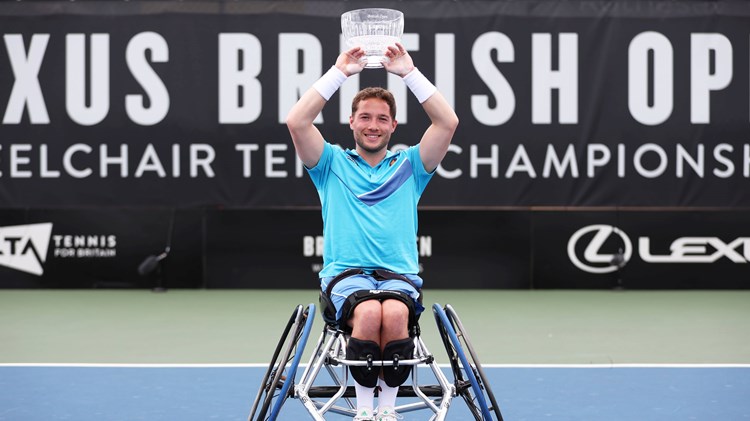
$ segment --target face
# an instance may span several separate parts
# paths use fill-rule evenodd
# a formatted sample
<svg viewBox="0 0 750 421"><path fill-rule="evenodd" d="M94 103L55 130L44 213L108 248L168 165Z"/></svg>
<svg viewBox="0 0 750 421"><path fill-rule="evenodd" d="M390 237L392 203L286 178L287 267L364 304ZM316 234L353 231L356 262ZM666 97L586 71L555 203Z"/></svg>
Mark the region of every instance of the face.
<svg viewBox="0 0 750 421"><path fill-rule="evenodd" d="M390 115L390 111L386 102L377 98L370 98L360 101L356 113L350 117L350 128L352 129L358 153L376 154L379 153L387 148L391 135L395 130L397 123Z"/></svg>

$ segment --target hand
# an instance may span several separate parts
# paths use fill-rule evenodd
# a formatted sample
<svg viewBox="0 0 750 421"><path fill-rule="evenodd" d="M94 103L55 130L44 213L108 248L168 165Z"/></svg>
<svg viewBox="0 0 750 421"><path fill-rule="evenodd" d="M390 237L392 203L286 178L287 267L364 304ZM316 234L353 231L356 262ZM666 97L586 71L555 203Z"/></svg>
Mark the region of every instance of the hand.
<svg viewBox="0 0 750 421"><path fill-rule="evenodd" d="M396 75L403 77L410 73L414 68L413 60L405 49L402 44L396 42L395 46L388 46L385 56L390 60L383 63L385 70Z"/></svg>
<svg viewBox="0 0 750 421"><path fill-rule="evenodd" d="M341 53L338 57L335 66L344 73L347 77L361 72L364 68L364 61L362 59L366 53L358 46Z"/></svg>

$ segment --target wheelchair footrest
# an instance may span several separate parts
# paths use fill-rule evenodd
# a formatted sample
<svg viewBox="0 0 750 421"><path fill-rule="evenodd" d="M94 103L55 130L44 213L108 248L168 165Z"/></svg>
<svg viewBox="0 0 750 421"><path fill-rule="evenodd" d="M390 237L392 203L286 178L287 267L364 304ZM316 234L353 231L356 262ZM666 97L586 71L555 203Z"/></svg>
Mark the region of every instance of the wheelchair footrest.
<svg viewBox="0 0 750 421"><path fill-rule="evenodd" d="M309 389L308 396L311 398L330 398L336 395L339 391L341 387L331 386L314 386ZM439 397L443 395L442 388L438 385L427 385L419 387L420 391L425 395L429 397ZM398 397L416 397L418 396L414 390L413 386L404 385L399 387ZM354 386L348 386L342 397L349 398L357 397ZM377 397L377 388L375 394Z"/></svg>

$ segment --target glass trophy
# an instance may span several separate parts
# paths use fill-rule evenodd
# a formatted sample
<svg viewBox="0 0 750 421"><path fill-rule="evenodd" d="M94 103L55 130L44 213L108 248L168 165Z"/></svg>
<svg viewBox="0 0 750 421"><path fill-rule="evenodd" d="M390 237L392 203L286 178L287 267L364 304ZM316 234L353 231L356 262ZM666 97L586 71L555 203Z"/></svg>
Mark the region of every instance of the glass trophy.
<svg viewBox="0 0 750 421"><path fill-rule="evenodd" d="M382 68L384 62L389 61L385 55L387 47L399 42L403 34L404 22L403 12L397 10L378 8L356 9L342 14L341 19L342 34L348 49L359 45L366 53L362 60L365 62L365 68Z"/></svg>

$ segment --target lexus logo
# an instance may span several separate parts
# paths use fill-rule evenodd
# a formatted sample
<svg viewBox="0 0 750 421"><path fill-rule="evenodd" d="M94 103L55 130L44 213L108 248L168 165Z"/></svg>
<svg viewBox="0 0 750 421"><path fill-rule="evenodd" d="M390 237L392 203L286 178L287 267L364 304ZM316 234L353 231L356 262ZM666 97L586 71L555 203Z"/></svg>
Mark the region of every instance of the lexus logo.
<svg viewBox="0 0 750 421"><path fill-rule="evenodd" d="M652 251L651 238L647 236L638 236L637 253L641 261L651 264L711 264L720 260L727 261L737 264L746 264L750 262L750 237L739 236L728 242L716 236L691 236L679 237L672 241L668 248L669 252L664 254L657 254ZM614 242L619 240L624 248L623 253L624 264L628 262L634 254L634 247L629 237L624 232L617 228L609 225L600 224L587 226L578 230L570 237L567 247L568 255L572 263L580 269L587 272L600 274L614 272L618 268L613 261L614 255L602 252L603 247L607 241ZM584 246L582 256L578 253ZM612 251L612 246L607 248Z"/></svg>
<svg viewBox="0 0 750 421"><path fill-rule="evenodd" d="M619 229L610 225L597 224L584 227L575 232L570 238L568 242L567 249L568 255L571 261L575 266L584 271L597 274L610 273L616 271L618 267L612 263L614 255L601 252L602 246L613 236L618 236L623 244L624 261L627 262L631 259L633 252L633 246L631 241L627 235ZM589 241L585 247L581 259L577 253L579 241Z"/></svg>

